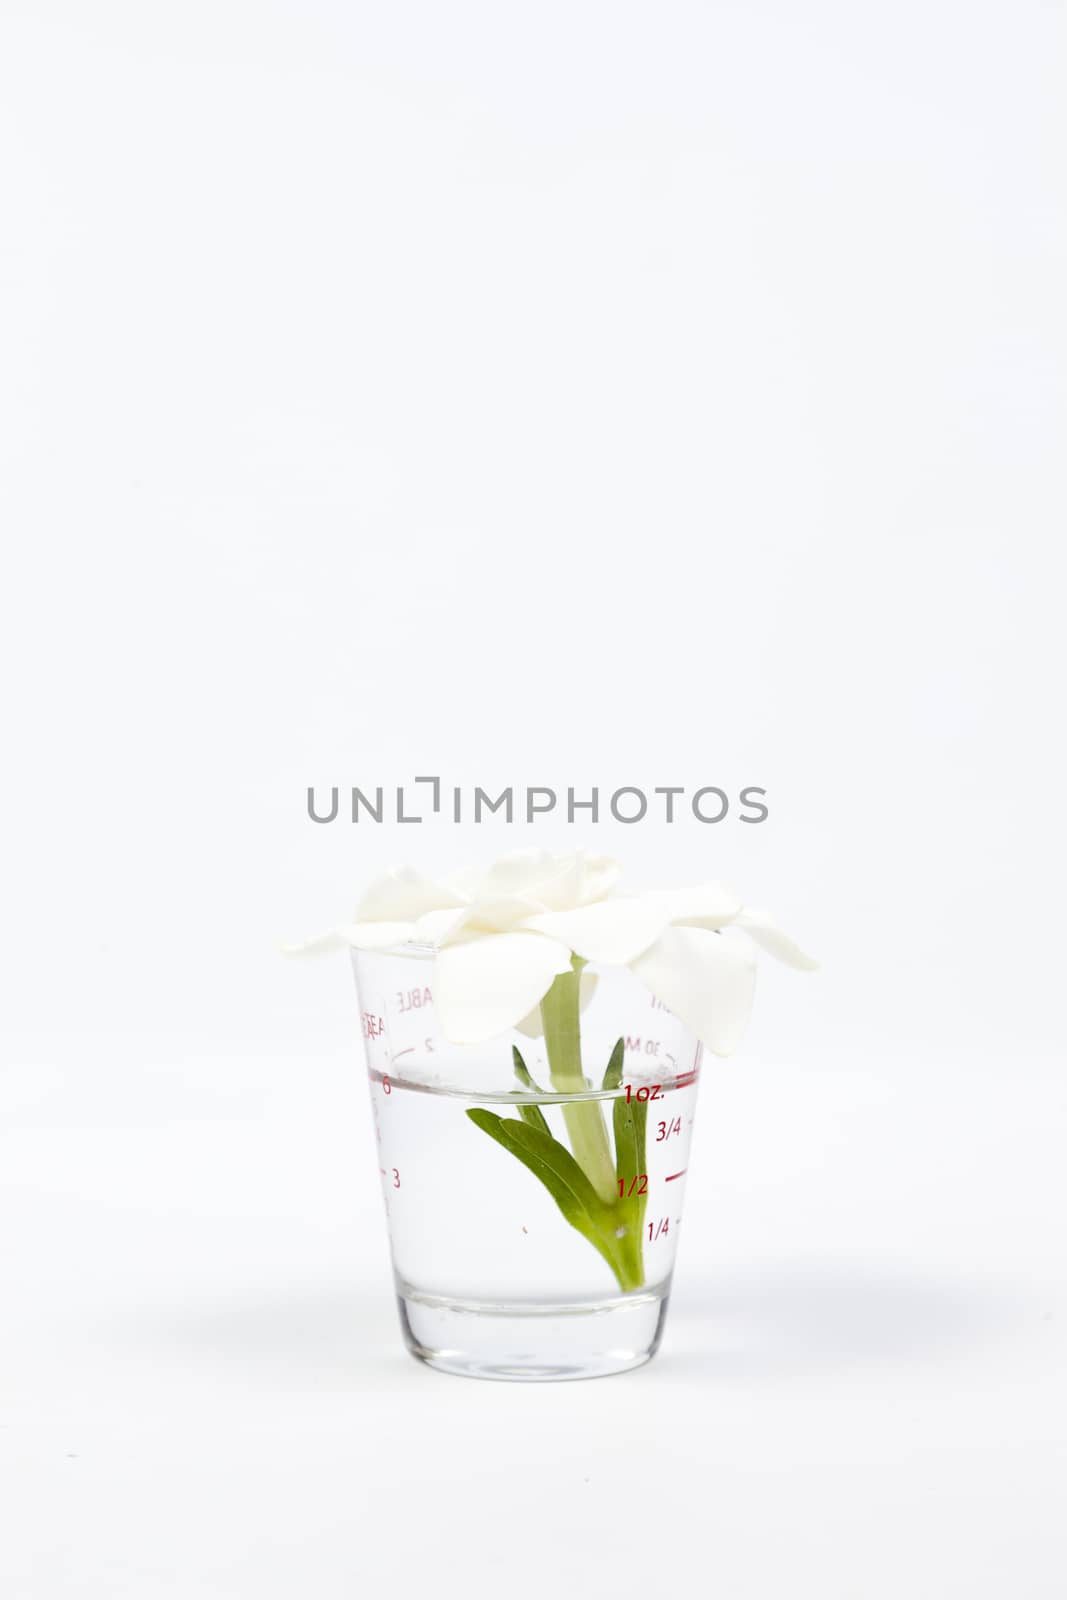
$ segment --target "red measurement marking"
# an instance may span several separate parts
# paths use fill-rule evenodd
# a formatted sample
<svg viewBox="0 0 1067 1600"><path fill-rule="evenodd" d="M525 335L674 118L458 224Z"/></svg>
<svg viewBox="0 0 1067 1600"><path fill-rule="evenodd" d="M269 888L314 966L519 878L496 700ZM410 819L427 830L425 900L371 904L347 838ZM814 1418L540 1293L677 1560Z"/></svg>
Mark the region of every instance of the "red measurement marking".
<svg viewBox="0 0 1067 1600"><path fill-rule="evenodd" d="M663 1142L675 1135L680 1135L682 1126L680 1117L676 1117L671 1121L660 1121L657 1126L656 1142Z"/></svg>
<svg viewBox="0 0 1067 1600"><path fill-rule="evenodd" d="M397 1010L401 1013L414 1009L420 1009L425 1006L432 1004L432 994L429 988L396 992Z"/></svg>
<svg viewBox="0 0 1067 1600"><path fill-rule="evenodd" d="M383 1093L387 1095L391 1094L392 1090L391 1080L386 1073L382 1078L382 1083Z"/></svg>
<svg viewBox="0 0 1067 1600"><path fill-rule="evenodd" d="M662 1216L654 1222L650 1221L647 1225L648 1238L651 1243L669 1234L670 1219Z"/></svg>
<svg viewBox="0 0 1067 1600"><path fill-rule="evenodd" d="M683 1088L689 1086L696 1081L698 1073L694 1070L688 1072L680 1075L674 1080L674 1088Z"/></svg>
<svg viewBox="0 0 1067 1600"><path fill-rule="evenodd" d="M381 1036L384 1031L384 1023L381 1017L373 1013L361 1012L362 1031L365 1038L375 1038Z"/></svg>
<svg viewBox="0 0 1067 1600"><path fill-rule="evenodd" d="M620 1176L617 1180L619 1198L632 1197L636 1195L641 1196L647 1194L648 1184L648 1174L637 1174L628 1179Z"/></svg>
<svg viewBox="0 0 1067 1600"><path fill-rule="evenodd" d="M661 1084L656 1084L649 1086L640 1086L635 1089L628 1083L625 1087L625 1098L627 1103L634 1101L645 1102L664 1098Z"/></svg>
<svg viewBox="0 0 1067 1600"><path fill-rule="evenodd" d="M664 1180L666 1182L674 1181L684 1176L688 1169L682 1169L682 1170L667 1176Z"/></svg>

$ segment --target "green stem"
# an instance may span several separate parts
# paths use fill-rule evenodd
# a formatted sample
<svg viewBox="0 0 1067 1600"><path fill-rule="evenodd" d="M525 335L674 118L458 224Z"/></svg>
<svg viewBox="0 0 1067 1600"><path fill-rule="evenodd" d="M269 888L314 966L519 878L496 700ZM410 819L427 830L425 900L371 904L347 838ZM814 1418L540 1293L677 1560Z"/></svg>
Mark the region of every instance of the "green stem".
<svg viewBox="0 0 1067 1600"><path fill-rule="evenodd" d="M579 1004L581 971L585 963L575 955L571 972L558 975L540 1005L552 1086L558 1093L584 1093L588 1087L582 1070L580 1036ZM562 1104L563 1116L574 1157L585 1172L600 1199L607 1203L613 1202L617 1195L616 1175L601 1106L596 1100Z"/></svg>

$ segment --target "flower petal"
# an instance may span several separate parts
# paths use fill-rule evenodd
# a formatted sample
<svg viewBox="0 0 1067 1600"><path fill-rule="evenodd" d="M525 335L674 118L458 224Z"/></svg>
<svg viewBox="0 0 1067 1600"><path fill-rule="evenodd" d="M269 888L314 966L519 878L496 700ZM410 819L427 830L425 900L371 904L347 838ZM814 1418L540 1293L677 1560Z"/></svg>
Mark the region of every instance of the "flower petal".
<svg viewBox="0 0 1067 1600"><path fill-rule="evenodd" d="M590 855L582 852L582 875L580 893L581 903L586 904L605 898L615 886L622 874L622 866L612 858L605 855Z"/></svg>
<svg viewBox="0 0 1067 1600"><path fill-rule="evenodd" d="M563 945L530 931L512 931L475 938L440 949L435 962L434 993L444 1035L454 1043L480 1043L510 1029L539 1003L557 975L571 970L571 952Z"/></svg>
<svg viewBox="0 0 1067 1600"><path fill-rule="evenodd" d="M566 944L583 959L611 964L628 964L656 941L670 920L664 909L650 896L644 897L609 899L572 910L550 911L527 919L523 926L547 935Z"/></svg>
<svg viewBox="0 0 1067 1600"><path fill-rule="evenodd" d="M650 949L631 964L632 970L664 1005L686 1024L711 1051L719 1055L730 1055L744 1033L751 1007L755 981L756 955L750 944L703 928L670 926Z"/></svg>
<svg viewBox="0 0 1067 1600"><path fill-rule="evenodd" d="M541 882L535 892L543 907L548 910L561 911L586 905L604 899L622 874L618 863L606 856L588 855L582 850L556 857L557 871Z"/></svg>
<svg viewBox="0 0 1067 1600"><path fill-rule="evenodd" d="M468 907L435 909L424 913L416 920L414 936L417 942L438 947L464 926L468 917Z"/></svg>
<svg viewBox="0 0 1067 1600"><path fill-rule="evenodd" d="M417 938L439 947L449 943L464 941L487 934L509 931L537 910L537 902L516 896L511 898L477 902L460 908L436 910L425 913L416 922Z"/></svg>
<svg viewBox="0 0 1067 1600"><path fill-rule="evenodd" d="M355 948L368 951L385 949L408 942L415 936L414 924L407 922L371 922L341 925L324 934L298 944L283 947L282 954L295 956L314 955L340 949Z"/></svg>
<svg viewBox="0 0 1067 1600"><path fill-rule="evenodd" d="M746 908L736 919L733 925L744 930L764 950L786 964L799 970L815 971L819 969L819 963L808 955L791 939L780 930L765 911Z"/></svg>
<svg viewBox="0 0 1067 1600"><path fill-rule="evenodd" d="M485 871L473 899L486 900L517 894L528 894L539 900L537 890L540 885L557 876L563 870L560 857L544 849L527 848L514 851L502 856Z"/></svg>
<svg viewBox="0 0 1067 1600"><path fill-rule="evenodd" d="M428 911L461 906L466 903L457 893L409 866L394 867L369 886L359 904L356 917L359 923L386 921L414 921Z"/></svg>
<svg viewBox="0 0 1067 1600"><path fill-rule="evenodd" d="M524 896L536 902L536 906L548 910L561 910L585 904L604 897L619 877L621 870L617 863L605 856L590 856L581 851L553 853L546 850L526 849L513 852L501 858L486 871L473 896L477 901Z"/></svg>
<svg viewBox="0 0 1067 1600"><path fill-rule="evenodd" d="M685 889L652 892L647 898L660 904L666 912L667 921L681 925L719 928L731 923L742 910L742 901L729 887L717 882L708 883Z"/></svg>
<svg viewBox="0 0 1067 1600"><path fill-rule="evenodd" d="M470 929L482 932L503 932L514 928L540 909L538 901L528 896L516 894L491 898L479 898L466 910L465 923Z"/></svg>

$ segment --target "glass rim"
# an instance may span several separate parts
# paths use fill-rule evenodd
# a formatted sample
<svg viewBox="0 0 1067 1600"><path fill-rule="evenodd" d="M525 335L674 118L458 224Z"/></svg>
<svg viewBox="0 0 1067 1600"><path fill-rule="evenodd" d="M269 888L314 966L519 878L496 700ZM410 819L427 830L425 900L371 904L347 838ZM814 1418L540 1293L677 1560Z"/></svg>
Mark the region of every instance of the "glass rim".
<svg viewBox="0 0 1067 1600"><path fill-rule="evenodd" d="M653 1106L662 1096L639 1094L640 1089L662 1089L664 1095L685 1090L700 1081L703 1064L703 1051L698 1049L693 1066L653 1081L651 1071L647 1072L648 1081L637 1081L634 1077L611 1088L595 1087L572 1091L547 1090L543 1091L491 1089L442 1085L439 1081L406 1077L402 1072L367 1066L367 1073L372 1082L388 1083L390 1089L397 1088L478 1103L500 1103L508 1105L562 1105L593 1101L605 1102L626 1098L628 1089L635 1090L634 1098L640 1103Z"/></svg>

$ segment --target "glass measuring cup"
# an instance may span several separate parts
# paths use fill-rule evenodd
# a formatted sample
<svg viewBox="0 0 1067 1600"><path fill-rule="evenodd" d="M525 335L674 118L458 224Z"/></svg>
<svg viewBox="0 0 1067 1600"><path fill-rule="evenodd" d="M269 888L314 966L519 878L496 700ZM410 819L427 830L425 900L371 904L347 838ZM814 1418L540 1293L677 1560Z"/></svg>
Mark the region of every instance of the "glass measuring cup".
<svg viewBox="0 0 1067 1600"><path fill-rule="evenodd" d="M436 1369L475 1376L533 1380L602 1376L636 1367L654 1355L662 1335L680 1231L701 1054L695 1037L624 968L581 972L580 1078L563 1093L554 1082L545 1040L532 1022L475 1047L450 1044L441 1032L432 996L432 951L410 947L389 953L353 952L378 1152L402 1331L410 1352Z"/></svg>

